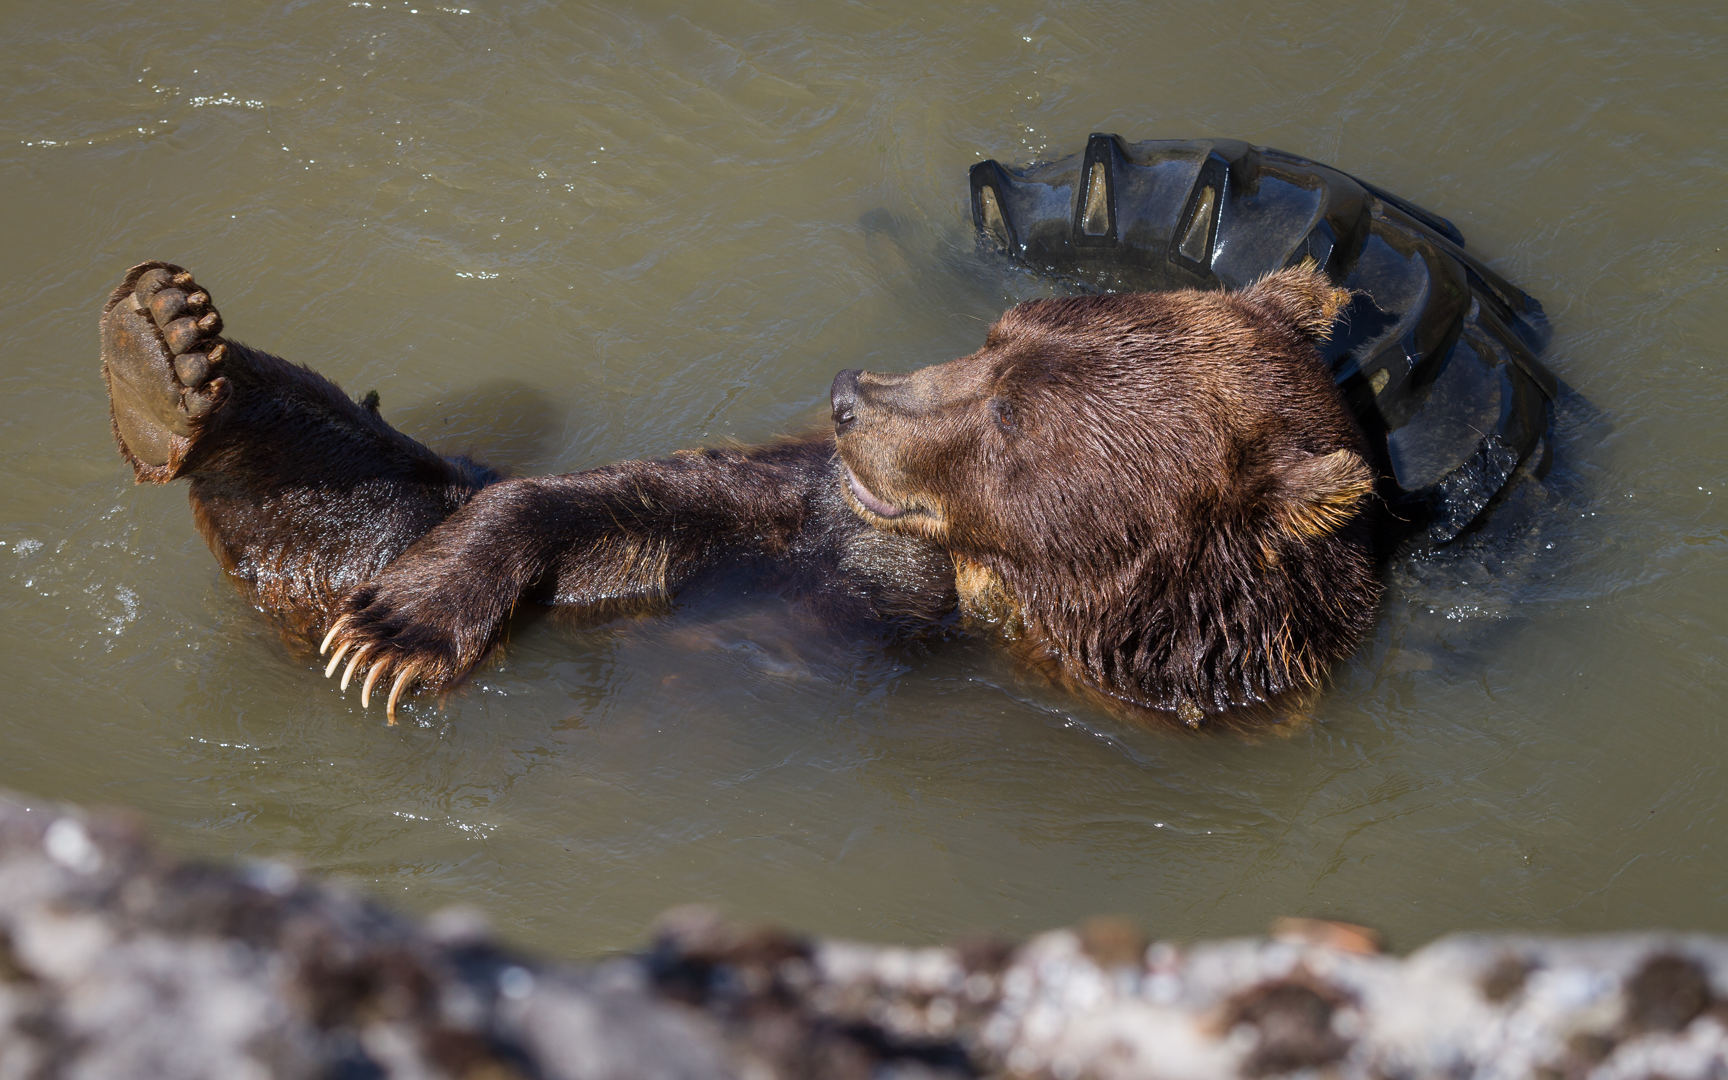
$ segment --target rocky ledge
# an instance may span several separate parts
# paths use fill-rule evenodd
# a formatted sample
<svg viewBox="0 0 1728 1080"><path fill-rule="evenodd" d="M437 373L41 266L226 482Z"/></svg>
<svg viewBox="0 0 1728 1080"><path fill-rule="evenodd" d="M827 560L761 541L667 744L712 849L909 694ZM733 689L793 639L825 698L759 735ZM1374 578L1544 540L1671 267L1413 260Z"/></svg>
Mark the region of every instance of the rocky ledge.
<svg viewBox="0 0 1728 1080"><path fill-rule="evenodd" d="M1341 925L1289 920L1270 938L1180 944L1145 940L1131 925L1107 919L1015 944L984 939L931 949L868 945L734 926L706 908L677 909L661 917L647 953L579 966L516 956L491 941L479 917L451 911L418 923L277 863L228 868L191 865L154 851L132 819L0 797L0 1078L535 1078L1049 1077L1058 1080L1234 1076L1712 1078L1728 1077L1728 939L1652 933L1584 938L1452 935L1403 958L1376 953L1370 934Z"/></svg>

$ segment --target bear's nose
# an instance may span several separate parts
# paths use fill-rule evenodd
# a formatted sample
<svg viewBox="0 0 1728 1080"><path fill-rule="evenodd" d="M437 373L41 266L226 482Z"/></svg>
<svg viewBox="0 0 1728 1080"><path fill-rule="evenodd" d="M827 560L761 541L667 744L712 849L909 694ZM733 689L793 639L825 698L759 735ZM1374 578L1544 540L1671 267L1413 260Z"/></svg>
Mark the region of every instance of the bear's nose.
<svg viewBox="0 0 1728 1080"><path fill-rule="evenodd" d="M834 379L831 390L831 400L832 418L837 433L854 421L860 369L846 369L839 372Z"/></svg>

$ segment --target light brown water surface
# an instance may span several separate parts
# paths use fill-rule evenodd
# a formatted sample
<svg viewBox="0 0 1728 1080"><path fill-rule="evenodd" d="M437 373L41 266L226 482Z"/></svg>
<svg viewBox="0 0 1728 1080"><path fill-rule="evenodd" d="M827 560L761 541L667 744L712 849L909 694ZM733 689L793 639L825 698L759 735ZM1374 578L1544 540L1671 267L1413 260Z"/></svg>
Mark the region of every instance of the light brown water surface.
<svg viewBox="0 0 1728 1080"><path fill-rule="evenodd" d="M1658 925L1728 931L1723 695L1728 614L1724 245L1728 240L1728 14L1719 3L1149 4L586 4L315 0L187 4L95 0L75 6L15 3L0 11L1 450L8 469L0 519L0 784L39 796L136 807L176 849L215 857L284 855L421 910L459 900L484 906L513 939L573 955L633 945L658 909L693 899L819 931L924 942L977 926L1021 932L1118 910L1171 937L1259 931L1276 914L1336 915L1377 925L1407 946L1457 926L1576 931ZM522 472L562 471L704 443L758 440L819 422L837 368L909 369L971 351L1002 307L1047 287L975 252L965 198L970 163L1070 154L1096 129L1131 139L1236 136L1325 160L1451 217L1494 267L1546 303L1556 331L1548 362L1571 388L1549 483L1458 550L1395 562L1374 637L1336 675L1314 721L1288 738L1195 738L1133 728L1021 677L984 642L895 654L794 640L766 601L571 634L546 622L519 624L506 657L445 705L418 697L396 729L326 681L229 588L192 526L182 488L135 487L112 447L96 356L97 304L128 265L150 257L186 263L214 290L233 336L321 368L356 393L377 387L389 419L445 451L476 451Z"/></svg>

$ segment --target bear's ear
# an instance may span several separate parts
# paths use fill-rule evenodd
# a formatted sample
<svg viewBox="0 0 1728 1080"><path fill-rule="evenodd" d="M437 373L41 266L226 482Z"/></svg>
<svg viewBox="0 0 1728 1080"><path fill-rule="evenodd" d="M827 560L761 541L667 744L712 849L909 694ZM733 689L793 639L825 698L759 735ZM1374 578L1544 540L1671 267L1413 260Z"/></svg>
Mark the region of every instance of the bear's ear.
<svg viewBox="0 0 1728 1080"><path fill-rule="evenodd" d="M1356 453L1347 448L1324 455L1311 455L1278 469L1272 512L1280 528L1296 541L1318 539L1339 530L1354 517L1360 505L1373 491L1374 477L1367 463Z"/></svg>
<svg viewBox="0 0 1728 1080"><path fill-rule="evenodd" d="M1237 294L1244 300L1271 311L1293 323L1300 332L1317 342L1327 338L1337 317L1349 303L1352 296L1351 290L1336 287L1311 259L1305 259L1299 264L1267 275Z"/></svg>

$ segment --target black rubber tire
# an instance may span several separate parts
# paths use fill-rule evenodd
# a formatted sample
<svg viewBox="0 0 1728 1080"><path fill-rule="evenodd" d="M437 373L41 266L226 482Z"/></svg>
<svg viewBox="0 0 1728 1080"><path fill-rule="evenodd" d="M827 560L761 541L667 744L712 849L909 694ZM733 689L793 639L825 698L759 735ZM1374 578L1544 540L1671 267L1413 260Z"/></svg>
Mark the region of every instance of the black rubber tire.
<svg viewBox="0 0 1728 1080"><path fill-rule="evenodd" d="M1465 252L1463 236L1448 220L1340 171L1291 154L1234 140L1126 142L1113 134L1092 134L1084 153L1015 170L988 159L971 168L971 204L980 243L1038 272L1059 276L1084 289L1113 291L1242 287L1275 270L1310 258L1357 297L1321 351L1378 456L1393 517L1445 544L1474 525L1527 462L1538 474L1547 462L1546 435L1557 382L1538 359L1550 336L1540 304Z"/></svg>

